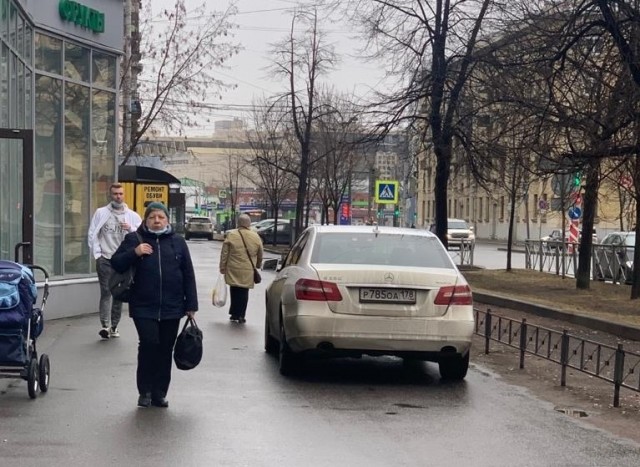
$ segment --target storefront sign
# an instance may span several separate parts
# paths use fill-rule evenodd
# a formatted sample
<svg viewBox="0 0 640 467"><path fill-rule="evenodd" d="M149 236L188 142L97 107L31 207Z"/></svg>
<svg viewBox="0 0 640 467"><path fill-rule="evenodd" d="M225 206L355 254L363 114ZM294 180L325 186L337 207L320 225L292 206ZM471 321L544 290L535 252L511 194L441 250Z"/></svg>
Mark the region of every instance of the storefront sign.
<svg viewBox="0 0 640 467"><path fill-rule="evenodd" d="M105 28L105 14L74 1L68 0L60 0L59 5L59 13L61 18L66 21L72 22L86 29L88 29L96 33L104 32Z"/></svg>
<svg viewBox="0 0 640 467"><path fill-rule="evenodd" d="M160 202L167 206L168 206L168 185L146 184L138 183L137 188L136 207L144 210L150 202Z"/></svg>

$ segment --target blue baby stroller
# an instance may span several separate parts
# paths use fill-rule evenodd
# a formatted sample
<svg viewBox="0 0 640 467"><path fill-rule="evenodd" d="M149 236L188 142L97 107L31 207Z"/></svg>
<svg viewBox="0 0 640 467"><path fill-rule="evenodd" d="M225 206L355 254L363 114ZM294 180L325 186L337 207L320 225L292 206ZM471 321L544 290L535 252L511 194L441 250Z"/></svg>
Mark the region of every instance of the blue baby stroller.
<svg viewBox="0 0 640 467"><path fill-rule="evenodd" d="M25 266L16 262L0 260L0 378L22 378L28 382L28 394L33 399L37 397L38 389L43 393L47 391L49 386L50 368L49 357L43 353L38 361L36 346L37 337L42 333L44 324L43 313L49 292L48 275L47 271L42 267L33 265ZM41 306L37 308L37 290L34 275L34 270L42 271L45 277Z"/></svg>

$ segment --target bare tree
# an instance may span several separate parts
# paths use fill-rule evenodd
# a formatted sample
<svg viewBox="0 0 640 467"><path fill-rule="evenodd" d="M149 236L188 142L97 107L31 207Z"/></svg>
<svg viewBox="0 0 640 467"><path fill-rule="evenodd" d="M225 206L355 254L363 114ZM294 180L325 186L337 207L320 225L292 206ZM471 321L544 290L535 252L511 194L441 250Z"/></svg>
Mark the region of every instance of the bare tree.
<svg viewBox="0 0 640 467"><path fill-rule="evenodd" d="M332 109L332 111L320 114L315 125L315 131L316 151L318 155L314 170L319 196L322 200L325 214L331 209L333 210L333 222L337 225L343 199L343 195L351 195L350 191L354 168L357 164L360 147L361 132L358 125L357 111L348 99L329 90L324 90L320 96L323 109Z"/></svg>
<svg viewBox="0 0 640 467"><path fill-rule="evenodd" d="M290 32L286 40L274 46L274 60L272 70L276 75L286 79L288 87L286 92L275 98L276 105L287 107L291 117L291 132L299 147L300 160L298 176L295 228L297 236L302 230L304 221L305 201L308 191L309 174L313 164L312 153L313 127L319 110L316 103L320 77L334 66L337 60L332 46L325 42L325 38L318 25L318 11L314 8L309 11L297 11L292 18ZM300 37L295 31L298 24L305 25L306 28Z"/></svg>
<svg viewBox="0 0 640 467"><path fill-rule="evenodd" d="M457 116L462 94L472 69L473 58L483 26L493 4L492 0L453 1L447 0L418 0L410 2L399 0L351 0L348 5L354 19L363 29L370 50L375 50L371 57L385 59L388 64L388 73L396 75L402 85L399 91L379 96L376 108L385 115L385 126L397 125L405 120L428 128L430 141L436 158L435 197L436 233L443 243L447 246L447 186L450 175L453 143L456 132Z"/></svg>
<svg viewBox="0 0 640 467"><path fill-rule="evenodd" d="M264 101L255 105L253 111L254 129L247 133L247 139L250 145L252 154L249 163L256 169L257 178L253 180L256 186L263 190L269 201L270 208L277 228L280 206L282 202L296 187L296 178L293 174L297 172L297 161L285 136L285 127L282 120L283 115L274 108L268 105ZM276 244L276 228L273 228L273 244Z"/></svg>
<svg viewBox="0 0 640 467"><path fill-rule="evenodd" d="M548 105L541 109L541 117L552 121L562 135L555 150L566 166L581 171L584 179L583 214L583 229L580 244L576 286L581 289L589 289L590 277L592 230L596 211L597 196L602 177L603 161L638 153L637 139L638 89L640 82L637 66L637 54L640 28L637 6L625 1L602 2L598 0L575 0L564 2L529 2L526 19L518 22L517 29L537 38L544 47L536 52L548 72L545 78L549 91ZM619 51L621 60L610 60Z"/></svg>
<svg viewBox="0 0 640 467"><path fill-rule="evenodd" d="M140 116L134 125L128 147L123 147L121 164L125 165L135 153L138 143L152 127L161 127L170 131L180 131L197 123L197 113L193 111L203 102L219 96L228 85L218 78L217 71L223 68L227 60L239 52L239 47L231 42L229 36L234 26L231 21L237 9L232 2L224 12L209 12L204 4L192 11L187 11L185 0L176 0L173 9L163 10L159 20L151 17L151 1L149 0L145 9L147 16L140 26L141 50L143 70L139 77L138 88L141 98ZM129 84L124 82L127 69L136 63L123 63L123 80L121 86Z"/></svg>

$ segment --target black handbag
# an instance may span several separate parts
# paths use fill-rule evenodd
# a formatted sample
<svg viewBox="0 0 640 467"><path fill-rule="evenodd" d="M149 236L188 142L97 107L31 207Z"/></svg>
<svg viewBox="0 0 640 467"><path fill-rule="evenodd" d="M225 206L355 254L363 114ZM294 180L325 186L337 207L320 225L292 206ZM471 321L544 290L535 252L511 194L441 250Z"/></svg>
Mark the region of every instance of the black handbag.
<svg viewBox="0 0 640 467"><path fill-rule="evenodd" d="M177 368L181 370L189 370L195 368L201 361L203 353L203 334L193 318L188 318L176 340L173 357Z"/></svg>
<svg viewBox="0 0 640 467"><path fill-rule="evenodd" d="M109 288L113 299L122 302L127 302L130 300L131 290L134 280L136 270L135 263L131 267L124 272L120 273L113 271L109 279ZM142 239L139 233L135 232L139 242L139 244L142 243Z"/></svg>
<svg viewBox="0 0 640 467"><path fill-rule="evenodd" d="M113 299L122 302L128 302L131 294L131 288L134 282L135 271L135 267L131 267L123 273L118 273L114 271L110 277L109 282L109 288Z"/></svg>

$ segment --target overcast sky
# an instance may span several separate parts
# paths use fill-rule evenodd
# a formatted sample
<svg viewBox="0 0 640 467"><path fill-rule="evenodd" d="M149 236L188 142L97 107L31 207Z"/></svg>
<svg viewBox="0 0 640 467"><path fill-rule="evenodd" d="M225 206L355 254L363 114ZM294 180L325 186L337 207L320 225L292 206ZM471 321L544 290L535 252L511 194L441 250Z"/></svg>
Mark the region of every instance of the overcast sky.
<svg viewBox="0 0 640 467"><path fill-rule="evenodd" d="M291 10L298 2L291 0L236 0L239 11L235 21L240 26L236 31L236 40L244 49L228 63L229 69L221 70L220 77L228 82L237 84L237 89L225 92L223 99L219 103L221 108L211 116L212 120L224 120L242 116L250 107L254 98L283 92L283 84L269 79L265 70L271 63L269 52L271 43L278 42L285 38L289 30L291 21ZM336 52L341 55L341 62L336 71L328 77L337 90L362 96L367 94L369 89L380 83L384 72L372 63L365 63L357 58L356 49L361 43L353 37L353 28L345 23L332 21L320 26L328 35L328 40L335 45ZM162 8L171 8L174 4L174 0L153 0L154 13ZM207 1L208 8L220 10L228 4L228 0ZM210 134L213 130L213 123L187 133L194 135ZM187 9L192 9L202 4L202 0L187 0Z"/></svg>

